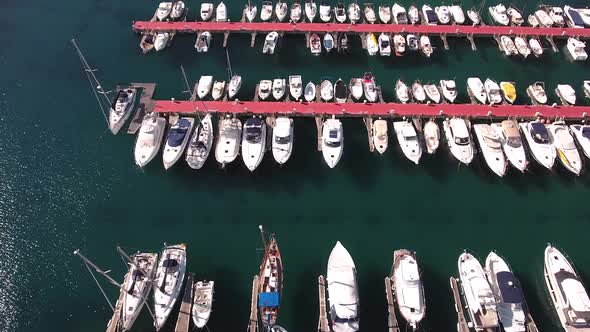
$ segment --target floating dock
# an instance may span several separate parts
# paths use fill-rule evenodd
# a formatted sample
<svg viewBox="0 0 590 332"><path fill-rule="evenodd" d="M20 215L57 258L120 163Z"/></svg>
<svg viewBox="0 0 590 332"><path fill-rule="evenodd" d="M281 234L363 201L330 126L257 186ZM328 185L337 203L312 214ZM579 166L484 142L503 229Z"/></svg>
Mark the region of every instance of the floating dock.
<svg viewBox="0 0 590 332"><path fill-rule="evenodd" d="M452 291L455 304L455 309L457 313L457 332L469 332L469 327L467 323L463 312L463 308L460 296L458 285L456 278L452 277L450 279L450 286Z"/></svg>
<svg viewBox="0 0 590 332"><path fill-rule="evenodd" d="M129 125L127 133L130 134L136 134L141 126L142 120L144 115L153 111L155 104L153 97L155 91L156 85L155 83L131 83L130 88L142 89L142 93L140 97L139 103L136 107L135 113Z"/></svg>
<svg viewBox="0 0 590 332"><path fill-rule="evenodd" d="M393 292L393 285L392 281L389 277L385 277L385 287L386 295L388 306L388 332L400 332L399 325L396 318L394 301Z"/></svg>
<svg viewBox="0 0 590 332"><path fill-rule="evenodd" d="M327 313L325 281L324 277L321 274L318 278L319 305L319 315L318 328L318 332L330 332L329 323L327 317Z"/></svg>
<svg viewBox="0 0 590 332"><path fill-rule="evenodd" d="M193 298L193 273L189 273L187 277L186 284L182 301L177 321L175 328L175 332L188 332L189 330L191 313L191 309Z"/></svg>
<svg viewBox="0 0 590 332"><path fill-rule="evenodd" d="M256 332L257 330L258 318L258 311L257 313L258 308L257 304L259 285L259 277L257 274L253 279L252 287L251 302L251 309L249 323L248 328L248 332Z"/></svg>
<svg viewBox="0 0 590 332"><path fill-rule="evenodd" d="M121 288L119 293L119 297L115 305L115 306L111 320L107 323L107 327L106 332L116 332L121 331L121 312L123 303L123 299L125 295L125 289Z"/></svg>

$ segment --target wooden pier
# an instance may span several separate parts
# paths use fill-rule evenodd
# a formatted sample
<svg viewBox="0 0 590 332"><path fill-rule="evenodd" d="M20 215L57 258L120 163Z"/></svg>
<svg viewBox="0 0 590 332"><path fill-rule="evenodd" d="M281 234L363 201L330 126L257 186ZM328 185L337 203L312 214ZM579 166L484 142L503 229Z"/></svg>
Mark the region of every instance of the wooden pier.
<svg viewBox="0 0 590 332"><path fill-rule="evenodd" d="M142 89L142 93L140 97L139 103L136 107L135 113L131 121L127 131L128 134L136 134L140 127L144 116L146 114L153 112L155 104L155 101L153 100L153 96L155 92L156 84L154 83L131 83L130 88Z"/></svg>
<svg viewBox="0 0 590 332"><path fill-rule="evenodd" d="M320 275L318 278L319 305L319 315L318 328L318 332L331 332L327 316L326 293L326 286L324 276Z"/></svg>
<svg viewBox="0 0 590 332"><path fill-rule="evenodd" d="M189 273L187 276L186 284L182 301L177 321L175 328L175 332L188 332L190 324L191 310L193 299L193 273Z"/></svg>
<svg viewBox="0 0 590 332"><path fill-rule="evenodd" d="M111 320L107 323L107 327L106 332L117 332L121 330L121 314L124 296L125 296L125 289L121 288L119 293L119 297L115 305L115 306Z"/></svg>
<svg viewBox="0 0 590 332"><path fill-rule="evenodd" d="M259 282L259 277L257 274L253 279L252 285L251 304L251 309L248 328L248 332L257 332L258 316L257 308L258 310L257 302L258 298Z"/></svg>
<svg viewBox="0 0 590 332"><path fill-rule="evenodd" d="M393 295L393 285L392 281L389 277L385 277L385 287L386 295L388 306L388 332L400 332L399 325L396 317L395 310L395 303Z"/></svg>
<svg viewBox="0 0 590 332"><path fill-rule="evenodd" d="M450 286L452 291L455 304L455 309L457 313L457 321L458 319L457 328L457 332L469 332L469 326L466 320L463 312L463 308L460 296L458 285L456 278L452 277L450 279Z"/></svg>

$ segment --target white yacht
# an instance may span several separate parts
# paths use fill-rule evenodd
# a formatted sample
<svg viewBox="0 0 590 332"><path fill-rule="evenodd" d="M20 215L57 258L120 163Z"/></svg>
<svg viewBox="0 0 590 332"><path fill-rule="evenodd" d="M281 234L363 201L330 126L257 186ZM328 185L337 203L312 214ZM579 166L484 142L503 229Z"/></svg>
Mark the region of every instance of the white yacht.
<svg viewBox="0 0 590 332"><path fill-rule="evenodd" d="M214 281L197 281L193 286L193 293L194 295L192 307L192 318L193 322L197 328L203 328L207 323L210 317L212 309L214 290Z"/></svg>
<svg viewBox="0 0 590 332"><path fill-rule="evenodd" d="M314 83L310 81L311 82L308 82L305 88L304 95L304 97L307 102L311 102L315 100L316 98L316 88Z"/></svg>
<svg viewBox="0 0 590 332"><path fill-rule="evenodd" d="M410 97L410 92L408 87L403 81L399 80L396 82L395 89L397 100L404 104L408 102L409 102L411 95Z"/></svg>
<svg viewBox="0 0 590 332"><path fill-rule="evenodd" d="M151 290L151 283L154 275L158 257L157 253L137 253L130 257L132 262L129 263L129 271L125 276L125 280L123 284L125 289L122 306L121 315L121 325L122 331L129 331L132 327L135 321L139 315L144 305Z"/></svg>
<svg viewBox="0 0 590 332"><path fill-rule="evenodd" d="M578 143L581 147L583 151L587 158L590 158L590 125L585 125L575 124L569 126L574 135Z"/></svg>
<svg viewBox="0 0 590 332"><path fill-rule="evenodd" d="M449 24L451 20L451 14L448 6L443 5L435 7L435 12L437 16L439 24Z"/></svg>
<svg viewBox="0 0 590 332"><path fill-rule="evenodd" d="M558 84L555 90L556 95L557 95L565 106L570 105L575 105L576 101L576 96L575 91L571 85L567 84Z"/></svg>
<svg viewBox="0 0 590 332"><path fill-rule="evenodd" d="M425 24L430 25L437 25L439 21L437 15L429 4L424 4L422 7L422 16L424 19ZM448 10L446 11L447 15L448 15Z"/></svg>
<svg viewBox="0 0 590 332"><path fill-rule="evenodd" d="M329 257L327 271L327 275L328 293L330 316L332 320L332 327L334 332L355 332L359 330L359 299L355 264L349 252L344 248L342 244L338 241L332 250Z"/></svg>
<svg viewBox="0 0 590 332"><path fill-rule="evenodd" d="M526 58L531 54L531 50L525 38L523 37L518 36L514 38L514 43L519 53L525 58Z"/></svg>
<svg viewBox="0 0 590 332"><path fill-rule="evenodd" d="M202 3L200 7L200 16L202 20L203 21L207 21L211 19L212 18L214 9L214 5L211 3Z"/></svg>
<svg viewBox="0 0 590 332"><path fill-rule="evenodd" d="M156 13L156 18L160 21L164 21L170 15L172 8L172 2L161 2L158 7Z"/></svg>
<svg viewBox="0 0 590 332"><path fill-rule="evenodd" d="M511 6L507 9L506 13L510 19L511 24L515 25L516 26L521 26L524 22L524 18L521 12L516 8L512 6Z"/></svg>
<svg viewBox="0 0 590 332"><path fill-rule="evenodd" d="M433 120L435 119L431 119L424 125L423 134L424 132L424 137L427 153L431 155L435 153L439 146L440 140L440 132L438 124Z"/></svg>
<svg viewBox="0 0 590 332"><path fill-rule="evenodd" d="M459 118L445 119L443 123L443 128L449 149L452 155L461 163L468 165L472 162L474 154L474 149L466 122L466 120Z"/></svg>
<svg viewBox="0 0 590 332"><path fill-rule="evenodd" d="M450 103L452 103L456 100L458 92L457 91L456 84L454 80L440 80L440 86L442 93L443 97Z"/></svg>
<svg viewBox="0 0 590 332"><path fill-rule="evenodd" d="M243 161L246 166L250 171L254 171L260 164L266 150L266 124L264 120L258 117L253 117L245 120L241 146L241 153Z"/></svg>
<svg viewBox="0 0 590 332"><path fill-rule="evenodd" d="M278 101L282 99L284 97L286 90L286 80L284 79L275 79L273 80L272 89L272 94L274 99Z"/></svg>
<svg viewBox="0 0 590 332"><path fill-rule="evenodd" d="M548 99L546 94L545 91L544 83L542 82L536 82L533 84L528 86L527 91L527 93L531 99L531 101L535 104L546 104Z"/></svg>
<svg viewBox="0 0 590 332"><path fill-rule="evenodd" d="M392 279L394 284L395 296L399 311L411 328L415 330L425 315L426 307L424 290L420 275L418 264L415 252L404 249L394 251L393 270L393 274Z"/></svg>
<svg viewBox="0 0 590 332"><path fill-rule="evenodd" d="M426 98L426 95L423 87L420 81L416 81L411 86L413 98L415 102L421 103L425 102Z"/></svg>
<svg viewBox="0 0 590 332"><path fill-rule="evenodd" d="M448 7L450 8L449 9L453 22L460 25L464 24L465 20L465 15L460 5L452 5Z"/></svg>
<svg viewBox="0 0 590 332"><path fill-rule="evenodd" d="M384 33L381 33L378 38L379 52L381 56L390 56L391 54L391 44L389 35Z"/></svg>
<svg viewBox="0 0 590 332"><path fill-rule="evenodd" d="M586 44L578 39L577 39L573 37L569 37L567 42L566 49L565 49L569 56L573 61L583 61L587 60L588 56L588 55L585 49Z"/></svg>
<svg viewBox="0 0 590 332"><path fill-rule="evenodd" d="M212 92L212 99L218 101L216 100L220 100L223 96L225 92L226 81L215 81L213 85Z"/></svg>
<svg viewBox="0 0 590 332"><path fill-rule="evenodd" d="M170 35L170 34L166 32L164 33L157 33L154 42L154 49L157 51L163 50L167 45L169 41Z"/></svg>
<svg viewBox="0 0 590 332"><path fill-rule="evenodd" d="M491 16L494 21L495 22L500 25L506 26L510 24L510 20L507 14L507 12L506 7L502 4L501 3L497 5L489 7L489 12Z"/></svg>
<svg viewBox="0 0 590 332"><path fill-rule="evenodd" d="M263 22L267 22L268 21L272 18L273 10L272 2L270 1L263 1L261 7L260 17Z"/></svg>
<svg viewBox="0 0 590 332"><path fill-rule="evenodd" d="M487 99L491 105L496 104L501 104L502 102L502 96L499 85L494 81L488 78L487 78L484 84L485 89L487 97Z"/></svg>
<svg viewBox="0 0 590 332"><path fill-rule="evenodd" d="M334 92L333 84L328 80L324 80L321 82L320 89L320 95L322 100L326 102L332 101Z"/></svg>
<svg viewBox="0 0 590 332"><path fill-rule="evenodd" d="M200 100L201 99L202 99L208 95L212 87L213 83L213 77L211 76L201 76L198 83L197 88L197 94Z"/></svg>
<svg viewBox="0 0 590 332"><path fill-rule="evenodd" d="M272 81L270 80L261 80L259 84L258 91L258 97L262 100L266 100L271 95L272 91Z"/></svg>
<svg viewBox="0 0 590 332"><path fill-rule="evenodd" d="M374 76L372 73L365 73L362 81L364 94L367 101L372 103L377 101L377 89Z"/></svg>
<svg viewBox="0 0 590 332"><path fill-rule="evenodd" d="M302 8L300 3L299 2L295 2L291 5L290 14L290 18L291 22L295 23L299 23L301 21L302 15Z"/></svg>
<svg viewBox="0 0 590 332"><path fill-rule="evenodd" d="M502 178L505 174L507 169L507 164L502 148L501 141L499 136L489 124L475 124L473 128L479 143L479 145L485 160L489 168L497 175Z"/></svg>
<svg viewBox="0 0 590 332"><path fill-rule="evenodd" d="M210 45L212 36L210 32L206 31L198 35L194 47L197 51L199 53L204 53L208 52Z"/></svg>
<svg viewBox="0 0 590 332"><path fill-rule="evenodd" d="M167 139L163 151L163 160L164 168L168 169L174 165L179 160L183 153L191 135L194 124L194 118L186 117L180 117L176 123L172 125L168 133Z"/></svg>
<svg viewBox="0 0 590 332"><path fill-rule="evenodd" d="M477 332L488 329L493 329L498 327L498 319L495 299L480 262L470 253L465 252L458 258L458 267L461 284L463 291L463 295L466 302L467 308L471 323Z"/></svg>
<svg viewBox="0 0 590 332"><path fill-rule="evenodd" d="M343 153L343 142L344 144L343 128L342 123L338 120L333 117L324 121L322 131L322 154L324 159L330 168L334 168L340 160Z"/></svg>
<svg viewBox="0 0 590 332"><path fill-rule="evenodd" d="M120 89L117 93L114 99L109 112L109 128L113 135L116 135L120 130L129 117L134 108L135 104L136 95L137 89Z"/></svg>
<svg viewBox="0 0 590 332"><path fill-rule="evenodd" d="M565 25L564 12L562 8L556 6L552 6L547 9L549 15L553 21L555 26L562 27Z"/></svg>
<svg viewBox="0 0 590 332"><path fill-rule="evenodd" d="M215 20L218 22L225 22L228 20L227 17L227 10L226 5L222 2L220 2L217 7L216 10L216 15Z"/></svg>
<svg viewBox="0 0 590 332"><path fill-rule="evenodd" d="M535 11L534 15L537 19L540 25L546 27L551 27L555 24L553 20L545 10L541 9L540 9L536 11Z"/></svg>
<svg viewBox="0 0 590 332"><path fill-rule="evenodd" d="M487 94L485 90L484 84L482 82L480 78L474 77L472 77L467 79L467 90L469 95L477 102L481 104L486 104L487 102Z"/></svg>
<svg viewBox="0 0 590 332"><path fill-rule="evenodd" d="M302 79L301 75L291 75L293 76L289 76L289 90L290 94L294 99L296 101L300 100L303 91L302 88Z"/></svg>
<svg viewBox="0 0 590 332"><path fill-rule="evenodd" d="M354 2L353 2L349 4L347 12L348 13L348 17L351 23L354 24L360 20L360 8L358 4Z"/></svg>
<svg viewBox="0 0 590 332"><path fill-rule="evenodd" d="M331 52L335 47L336 46L335 43L334 38L331 33L326 33L324 36L323 41L323 45L327 53Z"/></svg>
<svg viewBox="0 0 590 332"><path fill-rule="evenodd" d="M522 172L526 170L528 163L525 150L519 131L517 122L514 120L505 120L500 123L493 123L492 127L499 137L502 145L502 147L508 161L518 170Z"/></svg>
<svg viewBox="0 0 590 332"><path fill-rule="evenodd" d="M543 54L544 51L542 46L538 38L534 37L530 37L528 41L529 45L533 55L538 58L539 57Z"/></svg>
<svg viewBox="0 0 590 332"><path fill-rule="evenodd" d="M164 326L167 319L168 318L181 291L186 269L186 249L185 244L166 246L161 253L153 284L154 288L154 325L157 332Z"/></svg>
<svg viewBox="0 0 590 332"><path fill-rule="evenodd" d="M312 34L310 38L309 45L310 51L312 55L319 55L321 54L322 46L321 40L318 34L314 33L315 34Z"/></svg>
<svg viewBox="0 0 590 332"><path fill-rule="evenodd" d="M507 56L515 55L518 54L518 50L514 42L509 36L503 35L500 39L502 49Z"/></svg>
<svg viewBox="0 0 590 332"><path fill-rule="evenodd" d="M433 52L433 48L430 42L430 40L428 36L426 35L422 35L419 40L420 44L420 49L425 56L429 58L432 54Z"/></svg>
<svg viewBox="0 0 590 332"><path fill-rule="evenodd" d="M425 92L427 96L432 102L437 103L441 103L441 101L442 101L440 92L435 84L425 84L424 87Z"/></svg>
<svg viewBox="0 0 590 332"><path fill-rule="evenodd" d="M408 23L408 19L406 9L402 6L397 3L394 3L391 10L392 15L393 19L393 23L398 24L406 24Z"/></svg>
<svg viewBox="0 0 590 332"><path fill-rule="evenodd" d="M276 5L275 6L275 14L278 21L281 22L285 19L287 14L288 8L287 3L283 1L278 1Z"/></svg>
<svg viewBox="0 0 590 332"><path fill-rule="evenodd" d="M473 26L475 26L481 24L481 18L479 12L474 8L469 9L471 10L467 10L467 14Z"/></svg>
<svg viewBox="0 0 590 332"><path fill-rule="evenodd" d="M553 168L556 157L556 149L551 143L548 131L544 124L539 121L532 121L530 122L520 123L521 129L528 143L529 150L534 159L541 165L550 170Z"/></svg>
<svg viewBox="0 0 590 332"><path fill-rule="evenodd" d="M366 47L367 51L370 56L373 56L377 54L379 50L379 47L377 39L373 33L370 33L366 35Z"/></svg>
<svg viewBox="0 0 590 332"><path fill-rule="evenodd" d="M387 150L388 146L388 131L387 120L378 119L373 122L372 127L372 138L373 144L376 150L381 154L382 154Z"/></svg>
<svg viewBox="0 0 590 332"><path fill-rule="evenodd" d="M565 13L565 21L569 27L574 28L584 28L585 26L584 20L580 11L570 6L566 5L563 9Z"/></svg>
<svg viewBox="0 0 590 332"><path fill-rule="evenodd" d="M212 147L214 139L214 133L211 113L207 114L201 121L201 122L194 132L190 140L190 142L187 148L186 157L187 164L194 169L201 169L208 157Z"/></svg>
<svg viewBox="0 0 590 332"><path fill-rule="evenodd" d="M234 161L239 153L240 141L242 134L242 124L239 119L227 117L221 121L219 127L219 136L216 143L215 150L215 157L218 163L222 164L222 167Z"/></svg>
<svg viewBox="0 0 590 332"><path fill-rule="evenodd" d="M374 24L376 21L376 16L375 11L372 5L373 4L365 4L364 13L365 18L367 23Z"/></svg>
<svg viewBox="0 0 590 332"><path fill-rule="evenodd" d="M363 79L361 78L352 78L349 84L349 87L352 97L358 101L359 100L363 97Z"/></svg>
<svg viewBox="0 0 590 332"><path fill-rule="evenodd" d="M242 81L242 77L239 75L233 75L228 86L228 98L231 99L235 97L239 91L241 87Z"/></svg>
<svg viewBox="0 0 590 332"><path fill-rule="evenodd" d="M393 121L394 130L403 153L408 159L416 164L418 164L422 154L422 150L420 142L416 131L412 123L404 120L404 121Z"/></svg>
<svg viewBox="0 0 590 332"><path fill-rule="evenodd" d="M485 261L485 269L488 280L495 297L496 301L498 317L504 331L507 332L527 332L526 326L528 311L522 288L519 281L511 270L507 263L498 255L494 252L490 252Z"/></svg>
<svg viewBox="0 0 590 332"><path fill-rule="evenodd" d="M157 115L158 114L152 112L145 115L143 119L141 127L136 140L134 151L134 156L135 162L139 167L143 167L149 163L154 158L158 152L166 129L166 119Z"/></svg>
<svg viewBox="0 0 590 332"><path fill-rule="evenodd" d="M556 150L557 156L560 161L565 168L576 175L580 175L582 168L582 163L580 155L575 144L574 139L570 133L565 123L561 121L557 121L548 126L552 143Z"/></svg>
<svg viewBox="0 0 590 332"><path fill-rule="evenodd" d="M293 147L293 142L294 130L293 119L286 117L281 116L276 118L274 127L272 133L272 151L273 157L277 163L281 165L286 163L290 157L292 153Z"/></svg>
<svg viewBox="0 0 590 332"><path fill-rule="evenodd" d="M565 255L560 252L556 247L549 245L545 248L544 259L544 269L545 281L552 301L559 319L565 332L586 332L590 331L590 299L582 281L572 264Z"/></svg>
<svg viewBox="0 0 590 332"><path fill-rule="evenodd" d="M400 34L395 34L393 38L394 48L396 56L401 56L405 53L406 47L406 40L404 36Z"/></svg>
<svg viewBox="0 0 590 332"><path fill-rule="evenodd" d="M171 11L170 16L173 20L177 20L181 18L185 11L185 4L183 1L179 0L174 3Z"/></svg>
<svg viewBox="0 0 590 332"><path fill-rule="evenodd" d="M278 32L274 31L271 32L266 35L265 40L263 47L263 54L274 54L278 38L279 37Z"/></svg>
<svg viewBox="0 0 590 332"><path fill-rule="evenodd" d="M590 80L585 80L582 85L583 91L586 97L589 98L590 98Z"/></svg>
<svg viewBox="0 0 590 332"><path fill-rule="evenodd" d="M380 21L384 24L389 24L391 20L391 8L387 5L380 5L379 8L378 14Z"/></svg>
<svg viewBox="0 0 590 332"><path fill-rule="evenodd" d="M257 6L252 4L249 2L245 7L244 12L245 16L249 23L254 21L257 14Z"/></svg>
<svg viewBox="0 0 590 332"><path fill-rule="evenodd" d="M420 22L420 13L418 9L415 5L410 5L407 12L408 20L409 23L413 25L419 24Z"/></svg>
<svg viewBox="0 0 590 332"><path fill-rule="evenodd" d="M329 4L323 3L321 5L320 3L319 12L320 20L325 23L326 23L330 22L332 14L331 7Z"/></svg>
<svg viewBox="0 0 590 332"><path fill-rule="evenodd" d="M341 2L339 2L334 9L334 14L335 18L338 23L345 23L347 15L346 14L346 10L344 4Z"/></svg>
<svg viewBox="0 0 590 332"><path fill-rule="evenodd" d="M406 40L408 48L411 51L418 51L420 48L419 42L417 37L415 36L417 35L409 34L406 36Z"/></svg>
<svg viewBox="0 0 590 332"><path fill-rule="evenodd" d="M317 5L314 0L310 0L305 2L304 11L305 9L305 14L309 22L313 22L315 18L317 15Z"/></svg>

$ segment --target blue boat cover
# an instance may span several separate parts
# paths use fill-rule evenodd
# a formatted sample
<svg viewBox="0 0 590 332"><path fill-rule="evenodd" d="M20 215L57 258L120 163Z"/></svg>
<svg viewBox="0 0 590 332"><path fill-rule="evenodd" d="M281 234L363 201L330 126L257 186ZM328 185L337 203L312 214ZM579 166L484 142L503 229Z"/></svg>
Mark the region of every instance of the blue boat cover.
<svg viewBox="0 0 590 332"><path fill-rule="evenodd" d="M568 13L575 26L584 27L584 21L578 11L573 9L574 8L569 8L568 11Z"/></svg>
<svg viewBox="0 0 590 332"><path fill-rule="evenodd" d="M279 293L277 292L263 292L259 294L258 302L258 306L261 307L269 307L273 308L275 307L279 307Z"/></svg>
<svg viewBox="0 0 590 332"><path fill-rule="evenodd" d="M524 296L522 290L518 281L512 272L508 272L503 271L496 274L497 279L499 288L502 296L503 302L508 303L524 303Z"/></svg>

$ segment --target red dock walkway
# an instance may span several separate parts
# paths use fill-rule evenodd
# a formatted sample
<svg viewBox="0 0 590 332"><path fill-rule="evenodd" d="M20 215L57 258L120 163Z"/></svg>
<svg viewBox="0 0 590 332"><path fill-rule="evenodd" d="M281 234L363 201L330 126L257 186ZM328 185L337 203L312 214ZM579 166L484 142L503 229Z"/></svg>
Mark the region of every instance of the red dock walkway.
<svg viewBox="0 0 590 332"><path fill-rule="evenodd" d="M410 104L388 103L350 103L282 102L224 101L181 101L161 100L156 101L154 111L161 113L191 113L200 112L246 114L272 115L309 116L331 115L357 117L368 116L382 116L386 117L393 116L422 116L426 117L443 116L465 116L473 118L504 117L533 118L537 116L550 118L561 117L568 119L581 119L590 114L590 106L557 106L505 105L447 104Z"/></svg>
<svg viewBox="0 0 590 332"><path fill-rule="evenodd" d="M468 36L519 35L555 37L567 37L590 38L590 29L582 28L558 28L501 26L437 25L407 25L385 24L362 24L318 23L256 23L234 22L158 22L138 21L133 23L133 30L139 32L151 31L160 32L196 33L200 31L208 31L218 33L230 32L241 33L266 32L274 31L288 33L314 33L337 32L360 33L407 33L433 35Z"/></svg>

